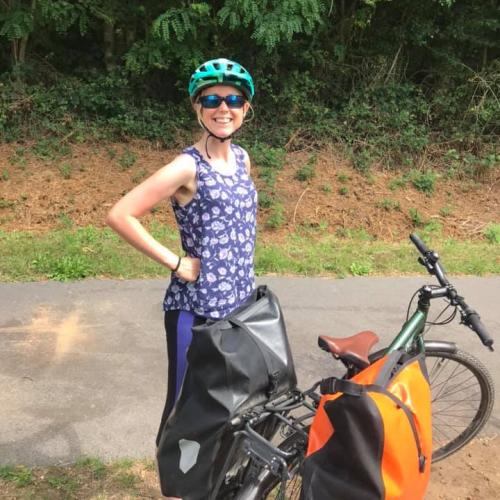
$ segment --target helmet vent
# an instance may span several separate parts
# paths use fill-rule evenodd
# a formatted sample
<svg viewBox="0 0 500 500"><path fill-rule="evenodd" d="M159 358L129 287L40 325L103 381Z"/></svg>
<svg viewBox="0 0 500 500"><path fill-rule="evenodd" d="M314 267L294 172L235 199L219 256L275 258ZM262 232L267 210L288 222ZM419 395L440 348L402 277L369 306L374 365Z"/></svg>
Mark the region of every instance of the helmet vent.
<svg viewBox="0 0 500 500"><path fill-rule="evenodd" d="M227 65L227 69L228 71L232 70L233 66L233 64L229 64Z"/></svg>
<svg viewBox="0 0 500 500"><path fill-rule="evenodd" d="M216 62L216 63L213 64L214 68L218 70L220 69L220 64Z"/></svg>

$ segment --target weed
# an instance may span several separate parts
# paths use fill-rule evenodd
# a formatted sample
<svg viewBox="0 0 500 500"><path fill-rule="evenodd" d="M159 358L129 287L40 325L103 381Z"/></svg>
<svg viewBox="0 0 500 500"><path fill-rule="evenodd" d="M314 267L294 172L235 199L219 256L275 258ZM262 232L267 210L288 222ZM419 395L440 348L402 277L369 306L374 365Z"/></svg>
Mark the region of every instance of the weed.
<svg viewBox="0 0 500 500"><path fill-rule="evenodd" d="M39 254L32 262L32 268L38 272L42 273L50 279L58 281L64 281L81 279L92 275L92 264L86 256L82 255L67 255L60 257L44 254Z"/></svg>
<svg viewBox="0 0 500 500"><path fill-rule="evenodd" d="M382 199L376 202L375 206L389 212L392 211L400 211L401 209L400 203L398 201L387 198Z"/></svg>
<svg viewBox="0 0 500 500"><path fill-rule="evenodd" d="M494 244L500 244L500 224L496 223L492 223L487 226L483 232L485 238L486 238L489 243Z"/></svg>
<svg viewBox="0 0 500 500"><path fill-rule="evenodd" d="M425 222L422 216L418 210L418 209L414 208L410 208L409 211L409 215L410 219L415 227L422 227L425 223Z"/></svg>
<svg viewBox="0 0 500 500"><path fill-rule="evenodd" d="M143 463L144 465L144 469L148 471L155 471L157 467L155 460L150 459L146 459Z"/></svg>
<svg viewBox="0 0 500 500"><path fill-rule="evenodd" d="M120 164L122 170L126 170L133 166L136 162L137 158L136 154L127 149L126 149L118 159L118 163Z"/></svg>
<svg viewBox="0 0 500 500"><path fill-rule="evenodd" d="M4 198L0 198L0 209L5 208L11 208L15 203L14 201L5 199Z"/></svg>
<svg viewBox="0 0 500 500"><path fill-rule="evenodd" d="M71 164L67 162L65 162L59 165L59 171L64 180L65 179L70 179L71 177L72 172L73 168Z"/></svg>
<svg viewBox="0 0 500 500"><path fill-rule="evenodd" d="M145 169L142 169L140 170L132 176L132 182L137 183L138 183L146 177L147 173Z"/></svg>
<svg viewBox="0 0 500 500"><path fill-rule="evenodd" d="M39 158L46 160L53 160L64 156L68 156L71 154L71 150L70 146L66 143L61 143L60 139L54 138L46 138L38 140L32 149L33 153Z"/></svg>
<svg viewBox="0 0 500 500"><path fill-rule="evenodd" d="M121 487L128 489L132 489L135 488L136 484L139 479L138 476L132 473L122 473L117 475L115 479Z"/></svg>
<svg viewBox="0 0 500 500"><path fill-rule="evenodd" d="M348 239L364 241L370 241L374 240L374 237L368 233L365 229L355 229L343 228L339 228L335 231L335 235L340 238L344 238Z"/></svg>
<svg viewBox="0 0 500 500"><path fill-rule="evenodd" d="M32 472L31 470L23 466L17 467L8 466L0 467L0 478L12 482L19 487L23 487L27 486L32 483L33 479Z"/></svg>
<svg viewBox="0 0 500 500"><path fill-rule="evenodd" d="M116 157L117 153L117 152L114 148L110 147L106 147L105 149L110 159L114 159Z"/></svg>
<svg viewBox="0 0 500 500"><path fill-rule="evenodd" d="M321 186L321 190L325 193L331 193L332 191L332 186L329 184L325 184Z"/></svg>
<svg viewBox="0 0 500 500"><path fill-rule="evenodd" d="M442 233L442 229L443 227L441 223L435 220L431 220L431 221L426 223L423 228L422 233L422 237L433 235L439 235Z"/></svg>
<svg viewBox="0 0 500 500"><path fill-rule="evenodd" d="M428 170L424 172L420 172L415 170L410 173L411 182L415 188L423 192L428 196L430 196L433 194L435 187L437 178L437 174L435 172Z"/></svg>
<svg viewBox="0 0 500 500"><path fill-rule="evenodd" d="M349 192L349 189L345 186L341 186L338 191L340 195L344 196L348 196Z"/></svg>
<svg viewBox="0 0 500 500"><path fill-rule="evenodd" d="M134 465L134 461L133 460L128 458L124 458L113 463L113 467L117 469L129 469Z"/></svg>
<svg viewBox="0 0 500 500"><path fill-rule="evenodd" d="M271 213L269 217L266 222L266 227L273 229L276 229L282 226L285 222L284 209L283 205L277 201L272 208Z"/></svg>
<svg viewBox="0 0 500 500"><path fill-rule="evenodd" d="M345 173L341 172L337 174L337 180L341 183L345 183L349 181L350 179L350 177Z"/></svg>
<svg viewBox="0 0 500 500"><path fill-rule="evenodd" d="M58 224L63 228L68 229L72 228L74 223L70 216L63 212L60 212L58 216Z"/></svg>
<svg viewBox="0 0 500 500"><path fill-rule="evenodd" d="M392 179L389 183L388 186L391 191L395 191L396 190L405 188L407 184L407 178L404 176L401 177Z"/></svg>
<svg viewBox="0 0 500 500"><path fill-rule="evenodd" d="M439 212L441 216L446 217L450 216L453 212L453 207L449 205L446 205L442 207Z"/></svg>
<svg viewBox="0 0 500 500"><path fill-rule="evenodd" d="M273 200L271 195L265 191L261 191L260 193L259 191L258 199L259 207L264 208L270 208L273 204Z"/></svg>
<svg viewBox="0 0 500 500"><path fill-rule="evenodd" d="M76 462L76 467L86 469L90 471L93 475L95 479L99 479L103 478L106 474L106 467L104 463L99 458L91 457L83 457Z"/></svg>
<svg viewBox="0 0 500 500"><path fill-rule="evenodd" d="M355 168L361 172L367 174L374 160L369 150L367 149L362 149L353 156L353 163Z"/></svg>
<svg viewBox="0 0 500 500"><path fill-rule="evenodd" d="M300 181L304 181L311 180L315 176L316 160L316 155L311 155L306 164L301 167L295 174L295 179Z"/></svg>
<svg viewBox="0 0 500 500"><path fill-rule="evenodd" d="M9 171L8 173L7 169L3 169L1 174L0 176L0 180L3 181L8 181L10 178Z"/></svg>
<svg viewBox="0 0 500 500"><path fill-rule="evenodd" d="M59 490L62 490L68 493L74 492L78 487L78 482L71 478L64 476L59 476L55 477L47 477L46 479L49 485Z"/></svg>
<svg viewBox="0 0 500 500"><path fill-rule="evenodd" d="M353 262L349 267L349 270L353 276L364 276L370 274L372 268L370 263L357 262Z"/></svg>
<svg viewBox="0 0 500 500"><path fill-rule="evenodd" d="M25 157L25 153L26 149L23 147L20 147L16 148L15 153L8 158L9 163L14 166L17 166L23 169L26 167L27 162Z"/></svg>
<svg viewBox="0 0 500 500"><path fill-rule="evenodd" d="M280 148L273 148L261 143L258 143L251 148L251 155L254 162L259 168L259 177L270 187L274 186L277 171L281 170L283 168L285 156L285 150Z"/></svg>

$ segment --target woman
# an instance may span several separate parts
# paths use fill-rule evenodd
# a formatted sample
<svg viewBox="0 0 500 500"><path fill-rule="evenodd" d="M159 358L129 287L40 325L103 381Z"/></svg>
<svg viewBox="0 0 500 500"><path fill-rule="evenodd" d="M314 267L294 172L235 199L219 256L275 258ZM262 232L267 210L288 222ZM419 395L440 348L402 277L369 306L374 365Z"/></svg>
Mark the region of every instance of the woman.
<svg viewBox="0 0 500 500"><path fill-rule="evenodd" d="M165 320L168 354L168 387L167 398L159 433L177 398L186 370L186 353L192 338L191 327L209 318L217 319L225 317L244 303L255 289L253 261L256 226L257 195L250 175L250 161L246 151L231 142L232 136L242 125L254 94L254 85L250 75L240 64L224 59L218 59L205 62L191 76L188 89L192 104L204 133L198 141L118 201L108 214L106 222L133 246L172 271L171 281L164 299ZM138 219L156 205L170 197L180 234L184 256L178 255L157 241L140 223Z"/></svg>

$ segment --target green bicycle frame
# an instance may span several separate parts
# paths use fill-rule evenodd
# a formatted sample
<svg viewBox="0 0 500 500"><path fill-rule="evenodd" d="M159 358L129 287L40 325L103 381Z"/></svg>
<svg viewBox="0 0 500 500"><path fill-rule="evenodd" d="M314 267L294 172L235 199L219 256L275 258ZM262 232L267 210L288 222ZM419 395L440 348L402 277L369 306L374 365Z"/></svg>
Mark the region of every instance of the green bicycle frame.
<svg viewBox="0 0 500 500"><path fill-rule="evenodd" d="M419 308L409 319L403 326L401 330L392 342L387 349L387 354L399 349L410 350L413 346L417 347L418 352L424 352L424 344L422 334L427 318L427 311L423 311Z"/></svg>

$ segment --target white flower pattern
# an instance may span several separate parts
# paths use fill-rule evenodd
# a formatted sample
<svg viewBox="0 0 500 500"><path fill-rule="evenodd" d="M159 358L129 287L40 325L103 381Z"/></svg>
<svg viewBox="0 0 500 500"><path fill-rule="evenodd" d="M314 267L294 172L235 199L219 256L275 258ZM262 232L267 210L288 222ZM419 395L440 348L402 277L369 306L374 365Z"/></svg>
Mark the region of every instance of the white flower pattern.
<svg viewBox="0 0 500 500"><path fill-rule="evenodd" d="M257 194L252 179L247 175L244 159L244 152L239 146L233 145L231 147L236 159L236 172L230 176L217 173L193 146L182 151L192 156L196 161L197 175L197 191L192 201L184 206L180 206L172 197L172 205L179 228L183 248L187 255L200 258L201 266L199 278L195 283L188 283L174 274L165 296L164 303L164 310L182 310L191 311L200 316L212 318L223 318L239 307L251 294L255 288L255 282L253 265L256 228Z"/></svg>

